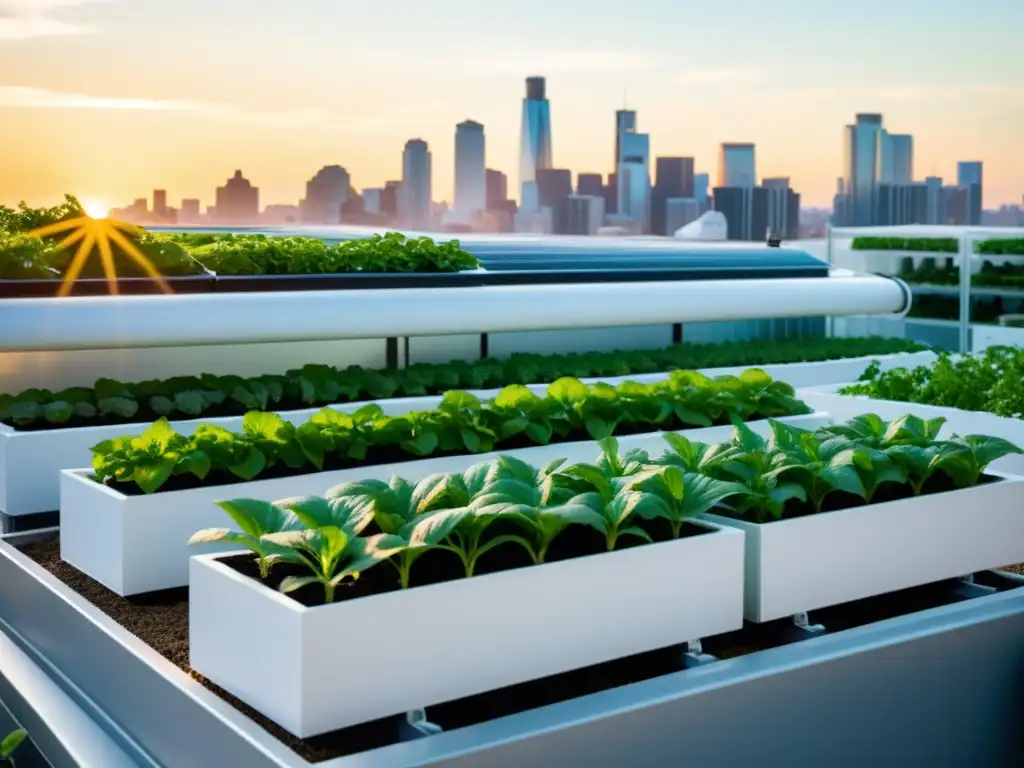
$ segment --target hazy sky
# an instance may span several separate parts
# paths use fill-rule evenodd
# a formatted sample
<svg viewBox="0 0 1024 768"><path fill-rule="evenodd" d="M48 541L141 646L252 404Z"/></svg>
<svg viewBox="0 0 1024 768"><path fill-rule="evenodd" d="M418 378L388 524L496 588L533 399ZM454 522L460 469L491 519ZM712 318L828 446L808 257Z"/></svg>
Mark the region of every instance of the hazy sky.
<svg viewBox="0 0 1024 768"><path fill-rule="evenodd" d="M555 167L610 172L615 108L635 108L654 155L692 155L714 181L718 145L724 141L755 141L759 176L789 175L807 205L829 204L841 169L841 131L857 111L882 111L889 130L914 134L916 176L935 174L954 181L956 160L984 160L986 207L1020 200L1024 190L1024 72L1020 50L1024 0L733 0L721 6L700 0L379 0L0 0L0 203L48 203L65 191L110 204L123 204L155 187L167 188L172 205L189 196L211 203L215 188L239 167L261 190L261 204L298 201L306 180L325 164L342 164L358 189L400 177L402 146L411 137L427 139L433 153L434 199L451 199L454 124L469 117L485 124L488 165L515 176L525 76L546 75L551 105Z"/></svg>

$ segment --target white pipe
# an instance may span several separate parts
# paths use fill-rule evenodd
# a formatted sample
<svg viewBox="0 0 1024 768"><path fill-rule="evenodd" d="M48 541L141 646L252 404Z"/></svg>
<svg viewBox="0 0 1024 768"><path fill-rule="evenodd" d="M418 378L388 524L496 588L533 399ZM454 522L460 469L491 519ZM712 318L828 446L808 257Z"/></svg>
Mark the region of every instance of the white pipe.
<svg viewBox="0 0 1024 768"><path fill-rule="evenodd" d="M902 283L882 276L862 275L852 277L499 286L461 288L399 289L100 297L8 299L0 301L0 351L39 351L351 339L479 333L834 315L874 315L906 312L910 294Z"/></svg>

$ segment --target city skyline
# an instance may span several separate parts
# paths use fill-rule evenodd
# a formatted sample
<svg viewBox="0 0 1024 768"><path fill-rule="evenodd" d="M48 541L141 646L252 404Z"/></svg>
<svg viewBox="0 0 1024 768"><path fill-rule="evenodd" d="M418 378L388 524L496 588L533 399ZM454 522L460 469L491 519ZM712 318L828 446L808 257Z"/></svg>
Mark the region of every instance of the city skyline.
<svg viewBox="0 0 1024 768"><path fill-rule="evenodd" d="M688 45L678 46L678 30L654 12L662 3L637 2L638 20L648 4L653 11L623 38L613 10L583 14L576 0L558 5L519 0L514 15L456 0L434 2L429 10L400 1L387 8L340 9L322 0L305 0L301 12L252 7L228 0L212 8L187 0L168 8L145 0L0 0L0 122L6 141L0 144L0 203L50 204L65 191L116 206L159 184L174 200L199 198L209 205L213 190L238 167L259 189L263 204L300 200L307 180L323 165L343 165L356 188L377 187L401 176L401 150L410 138L423 138L432 152L434 199L453 202L454 126L468 118L485 125L488 166L509 174L511 196L517 197L523 77L545 75L551 110L553 167L608 174L613 156L615 110L637 110L652 156L695 156L697 171L710 171L715 186L719 145L736 141L756 144L758 177L789 176L808 206L830 207L842 166L842 130L855 112L878 111L895 132L914 135L915 175L955 179L958 161L981 160L985 168L985 207L1019 202L1024 191L1024 76L1012 60L1011 30L1024 23L1024 4L985 0L966 8L949 0L932 3L926 20L918 3L865 1L852 8L820 9L813 21L802 18L791 0L781 0L770 8L742 0L726 33L743 45L721 47L722 21L706 8L684 8ZM445 11L445 28L427 35L419 30ZM363 28L339 46L328 31ZM546 20L541 29L528 21L532 8ZM188 57L181 54L180 35L189 39ZM231 35L244 17L247 35ZM266 57L267 44L275 45L282 55ZM958 51L937 59L939 49ZM500 28L487 20L501 14Z"/></svg>

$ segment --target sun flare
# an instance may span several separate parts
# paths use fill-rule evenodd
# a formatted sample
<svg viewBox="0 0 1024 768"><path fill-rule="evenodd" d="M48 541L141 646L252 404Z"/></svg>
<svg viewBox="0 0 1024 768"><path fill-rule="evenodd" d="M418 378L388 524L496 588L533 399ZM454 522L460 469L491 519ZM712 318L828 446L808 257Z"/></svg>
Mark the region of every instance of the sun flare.
<svg viewBox="0 0 1024 768"><path fill-rule="evenodd" d="M101 203L95 201L91 201L84 204L83 208L87 216L93 219L106 219L109 214L109 208Z"/></svg>
<svg viewBox="0 0 1024 768"><path fill-rule="evenodd" d="M103 271L112 295L119 294L112 243L116 245L152 279L156 282L164 293L172 293L168 283L152 263L126 235L137 235L141 230L138 226L107 218L108 209L91 204L84 207L86 215L38 228L28 233L33 236L44 237L67 233L57 247L63 250L77 244L77 249L65 274L58 296L63 297L69 296L76 281L94 250L98 249Z"/></svg>

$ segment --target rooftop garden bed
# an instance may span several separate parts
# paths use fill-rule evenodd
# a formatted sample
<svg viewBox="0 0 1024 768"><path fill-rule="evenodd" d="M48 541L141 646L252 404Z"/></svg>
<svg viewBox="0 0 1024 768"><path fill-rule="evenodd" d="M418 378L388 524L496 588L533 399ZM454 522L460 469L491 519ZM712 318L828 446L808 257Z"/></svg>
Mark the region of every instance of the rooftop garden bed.
<svg viewBox="0 0 1024 768"><path fill-rule="evenodd" d="M877 399L986 412L1001 416L1021 419L1024 412L1024 349L1012 347L991 347L981 354L953 356L947 353L940 353L936 362L909 370L901 368L884 371L873 365L868 368L857 383L841 388L838 393L845 395L863 395Z"/></svg>
<svg viewBox="0 0 1024 768"><path fill-rule="evenodd" d="M955 238L906 237L854 237L850 246L852 250L891 251L907 251L957 254L961 242ZM979 254L994 255L1024 255L1024 238L988 238L975 243L975 252Z"/></svg>
<svg viewBox="0 0 1024 768"><path fill-rule="evenodd" d="M163 417L177 420L242 415L251 410L289 411L341 403L443 394L446 390L485 390L515 384L550 383L562 377L605 378L686 370L830 360L923 351L928 347L911 341L876 337L744 342L717 344L682 344L660 349L556 355L516 354L505 360L455 361L445 364L416 364L401 370L371 370L355 366L343 369L318 364L276 375L249 377L207 375L128 383L105 379L90 387L77 387L57 392L40 389L0 396L0 421L20 431L148 422Z"/></svg>

